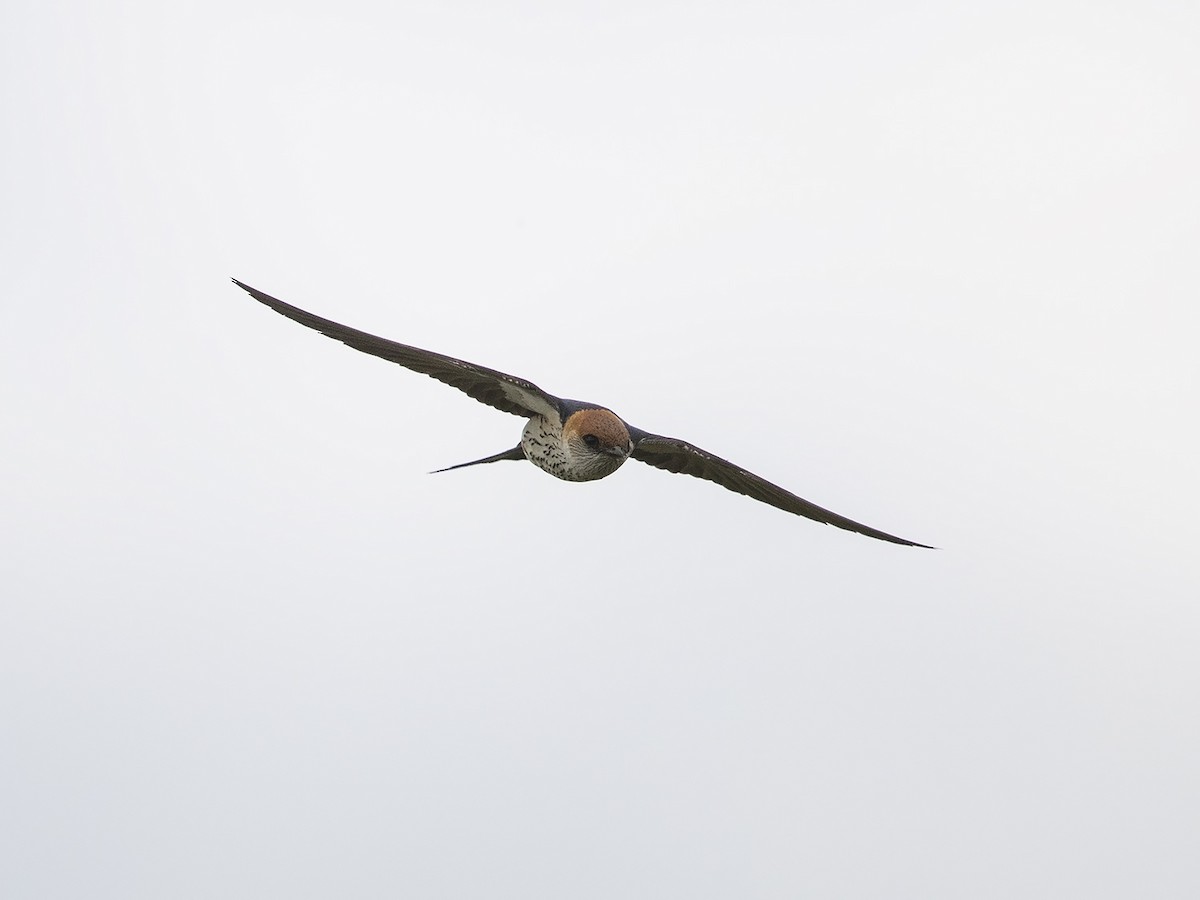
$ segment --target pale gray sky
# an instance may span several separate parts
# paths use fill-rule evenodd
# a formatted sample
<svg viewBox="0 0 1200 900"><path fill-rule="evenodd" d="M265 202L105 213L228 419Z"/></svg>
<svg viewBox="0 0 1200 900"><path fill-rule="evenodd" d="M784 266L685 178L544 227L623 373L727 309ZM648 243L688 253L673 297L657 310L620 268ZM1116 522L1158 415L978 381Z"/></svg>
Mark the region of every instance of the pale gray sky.
<svg viewBox="0 0 1200 900"><path fill-rule="evenodd" d="M1200 561L1198 555L1200 8L1194 2L862 3L17 3L0 14L0 264L5 282L0 377L5 476L0 485L0 891L6 899L83 898L1190 898L1200 896ZM602 482L573 486L513 462L430 477L427 471L512 447L523 424L427 379L338 345L264 310L229 282L230 275L340 322L515 373L561 395L605 402L637 426L690 439L849 517L944 549L912 551L795 518L706 484L632 463Z"/></svg>

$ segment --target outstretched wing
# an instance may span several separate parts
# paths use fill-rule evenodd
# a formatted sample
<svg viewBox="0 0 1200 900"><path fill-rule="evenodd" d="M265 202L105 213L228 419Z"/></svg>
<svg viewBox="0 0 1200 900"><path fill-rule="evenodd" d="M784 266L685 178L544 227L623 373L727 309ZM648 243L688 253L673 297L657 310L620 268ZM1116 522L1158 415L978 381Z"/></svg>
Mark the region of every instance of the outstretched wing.
<svg viewBox="0 0 1200 900"><path fill-rule="evenodd" d="M933 549L924 545L889 534L854 521L818 506L734 464L683 441L630 428L634 446L631 457L649 465L675 473L682 473L714 482L731 491L745 495L785 511L877 539L903 545Z"/></svg>
<svg viewBox="0 0 1200 900"><path fill-rule="evenodd" d="M559 415L560 401L530 382L478 365L437 353L405 345L336 323L300 309L233 279L235 283L257 300L278 313L360 351L382 358L431 377L460 390L477 400L504 412L527 417L538 415L554 418Z"/></svg>

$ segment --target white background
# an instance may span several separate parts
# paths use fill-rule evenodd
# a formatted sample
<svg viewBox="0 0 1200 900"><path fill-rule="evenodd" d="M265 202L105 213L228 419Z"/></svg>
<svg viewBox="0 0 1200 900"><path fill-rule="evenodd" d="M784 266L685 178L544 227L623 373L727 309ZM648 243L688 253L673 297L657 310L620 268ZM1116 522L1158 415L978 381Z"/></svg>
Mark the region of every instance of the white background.
<svg viewBox="0 0 1200 900"><path fill-rule="evenodd" d="M7 3L0 19L0 201L2 477L0 503L0 892L7 898L1019 898L1200 897L1200 564L1197 560L1200 182L1200 8L1193 2L1035 3ZM852 518L943 549L900 548L786 515L705 483L631 463L603 482L570 485L513 462L430 477L427 471L512 447L523 424L432 381L338 345L265 310L228 282L232 276L337 321L521 375L560 395L602 402L641 428L684 437Z"/></svg>

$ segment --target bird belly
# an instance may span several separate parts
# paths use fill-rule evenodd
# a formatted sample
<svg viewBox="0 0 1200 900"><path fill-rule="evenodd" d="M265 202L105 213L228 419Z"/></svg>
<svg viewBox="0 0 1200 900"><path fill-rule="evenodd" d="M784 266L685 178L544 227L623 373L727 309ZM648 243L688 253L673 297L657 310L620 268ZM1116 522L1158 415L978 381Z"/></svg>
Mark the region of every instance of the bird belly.
<svg viewBox="0 0 1200 900"><path fill-rule="evenodd" d="M537 416L530 419L524 429L521 441L521 447L527 459L539 468L558 478L569 481L589 481L604 476L574 465L563 442L561 427L544 417Z"/></svg>

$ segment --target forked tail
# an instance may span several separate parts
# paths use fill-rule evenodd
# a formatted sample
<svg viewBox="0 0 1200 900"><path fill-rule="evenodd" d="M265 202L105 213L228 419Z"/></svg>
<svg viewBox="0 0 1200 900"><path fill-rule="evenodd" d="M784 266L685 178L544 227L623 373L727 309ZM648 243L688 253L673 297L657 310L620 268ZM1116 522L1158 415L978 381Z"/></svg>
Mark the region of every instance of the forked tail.
<svg viewBox="0 0 1200 900"><path fill-rule="evenodd" d="M455 465L429 473L434 474L486 463L490 463L503 460L523 460L526 458L520 444L516 447L488 457L470 462Z"/></svg>

